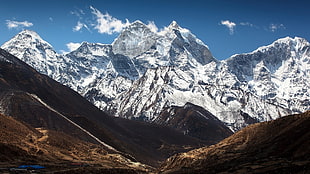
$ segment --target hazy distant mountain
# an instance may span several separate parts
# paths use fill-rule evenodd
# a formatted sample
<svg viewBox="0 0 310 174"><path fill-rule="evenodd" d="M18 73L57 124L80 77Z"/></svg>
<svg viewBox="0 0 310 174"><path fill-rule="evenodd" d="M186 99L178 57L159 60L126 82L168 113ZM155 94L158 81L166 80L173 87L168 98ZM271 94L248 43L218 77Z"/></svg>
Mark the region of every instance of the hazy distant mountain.
<svg viewBox="0 0 310 174"><path fill-rule="evenodd" d="M250 53L235 55L223 61L219 61L214 58L207 46L188 30L181 27L174 21L170 25L160 32L154 32L141 22L136 21L124 29L111 45L105 44L84 42L79 48L65 55L58 55L47 42L43 40L35 33L27 30L23 31L2 46L3 48L43 73L48 75L59 82L72 88L101 109L119 117L144 120L153 123L166 107L183 107L187 102L202 107L215 116L233 131L237 130L251 123L270 120L294 113L300 113L310 109L310 101L309 66L310 62L309 42L301 38L284 38L276 41L270 45L262 47Z"/></svg>

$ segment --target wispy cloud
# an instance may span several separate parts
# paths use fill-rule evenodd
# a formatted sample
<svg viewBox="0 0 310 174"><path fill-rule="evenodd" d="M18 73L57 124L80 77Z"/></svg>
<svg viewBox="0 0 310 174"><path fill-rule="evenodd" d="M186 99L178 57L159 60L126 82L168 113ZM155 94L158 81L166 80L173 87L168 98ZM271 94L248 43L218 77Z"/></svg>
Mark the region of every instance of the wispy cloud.
<svg viewBox="0 0 310 174"><path fill-rule="evenodd" d="M49 21L53 22L53 18L51 17L49 17Z"/></svg>
<svg viewBox="0 0 310 174"><path fill-rule="evenodd" d="M86 14L85 13L82 9L75 9L75 10L70 12L71 14L76 16L80 18L82 18L82 16Z"/></svg>
<svg viewBox="0 0 310 174"><path fill-rule="evenodd" d="M99 10L96 8L92 6L90 6L88 10L76 9L74 11L70 11L70 14L77 17L78 19L76 25L72 27L72 32L82 31L83 28L87 29L90 32L95 31L101 34L107 34L111 35L112 34L121 32L124 28L131 24L128 19L122 20L118 19L114 17L108 13L103 13ZM159 30L154 21L148 21L146 25L149 28L154 32L159 32ZM91 15L87 14L90 13Z"/></svg>
<svg viewBox="0 0 310 174"><path fill-rule="evenodd" d="M247 22L242 22L238 23L242 26L245 26L254 27L254 24Z"/></svg>
<svg viewBox="0 0 310 174"><path fill-rule="evenodd" d="M236 27L236 23L232 22L228 20L223 20L221 21L221 25L227 26L226 27L229 29L231 36L234 32L234 28Z"/></svg>
<svg viewBox="0 0 310 174"><path fill-rule="evenodd" d="M90 30L88 26L86 24L79 21L78 21L76 26L73 27L73 31L76 31L74 32L79 31L84 27L85 28L90 32Z"/></svg>
<svg viewBox="0 0 310 174"><path fill-rule="evenodd" d="M260 29L261 27L255 24L248 22L240 22L238 25L245 27L255 28L256 29Z"/></svg>
<svg viewBox="0 0 310 174"><path fill-rule="evenodd" d="M59 51L63 54L67 54L75 50L80 47L81 43L77 43L71 42L66 44L67 50L68 50L70 51L61 50Z"/></svg>
<svg viewBox="0 0 310 174"><path fill-rule="evenodd" d="M222 20L220 24L219 22L219 25L223 25L227 27L229 30L231 35L233 35L235 31L236 26L240 26L259 29L264 29L266 31L276 32L278 30L285 30L286 28L284 24L274 23L270 23L270 25L268 27L264 26L259 26L249 22L241 22L237 23L227 20Z"/></svg>
<svg viewBox="0 0 310 174"><path fill-rule="evenodd" d="M73 31L79 31L83 28L84 24L79 21L78 21L76 26L74 28L73 26Z"/></svg>
<svg viewBox="0 0 310 174"><path fill-rule="evenodd" d="M29 27L33 26L33 23L26 21L20 21L6 20L6 22L8 29L14 29L12 28L19 29L26 27Z"/></svg>
<svg viewBox="0 0 310 174"><path fill-rule="evenodd" d="M269 30L273 32L275 32L277 30L282 29L283 30L287 28L283 25L285 24L277 24L271 23L269 26Z"/></svg>
<svg viewBox="0 0 310 174"><path fill-rule="evenodd" d="M126 18L126 22L123 23L122 21L118 19L113 17L107 13L104 14L102 13L97 9L91 6L90 5L91 12L95 17L96 18L96 22L93 24L94 28L95 29L100 33L105 33L111 35L111 34L120 32L122 29L130 24L128 20Z"/></svg>
<svg viewBox="0 0 310 174"><path fill-rule="evenodd" d="M147 27L151 29L150 30L156 33L157 31L158 33L158 29L159 30L154 21L148 21Z"/></svg>

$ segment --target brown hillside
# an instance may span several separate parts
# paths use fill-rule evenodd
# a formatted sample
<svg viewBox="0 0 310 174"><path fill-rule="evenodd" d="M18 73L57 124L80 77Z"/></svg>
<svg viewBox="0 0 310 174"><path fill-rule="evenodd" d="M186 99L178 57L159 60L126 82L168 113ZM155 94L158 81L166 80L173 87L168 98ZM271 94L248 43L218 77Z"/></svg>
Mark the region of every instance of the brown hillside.
<svg viewBox="0 0 310 174"><path fill-rule="evenodd" d="M162 166L160 170L163 173L310 173L310 111L299 115L294 115L288 116L272 121L251 125L229 137L215 145L176 155L168 159Z"/></svg>
<svg viewBox="0 0 310 174"><path fill-rule="evenodd" d="M111 172L120 170L121 171L129 171L144 172L147 167L137 163L134 163L119 154L113 154L109 153L99 145L88 143L59 132L39 128L35 129L10 117L0 114L0 168L11 167L15 167L19 165L32 164L39 164L47 167L44 171L62 172L69 171L109 171ZM80 166L75 166L72 164L87 164L86 168L80 168Z"/></svg>

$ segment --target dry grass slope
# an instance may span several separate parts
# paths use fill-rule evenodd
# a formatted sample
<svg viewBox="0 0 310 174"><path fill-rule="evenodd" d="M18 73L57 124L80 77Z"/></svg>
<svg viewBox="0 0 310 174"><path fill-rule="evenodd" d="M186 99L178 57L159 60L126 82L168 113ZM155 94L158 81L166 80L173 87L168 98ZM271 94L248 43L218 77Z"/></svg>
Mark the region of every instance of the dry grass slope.
<svg viewBox="0 0 310 174"><path fill-rule="evenodd" d="M146 172L148 167L138 163L135 163L131 161L119 154L112 154L107 152L102 146L82 141L63 133L39 128L36 129L26 124L19 122L11 117L0 114L0 168L5 167L12 167L27 164L38 164L47 166L46 170L61 173L82 173L86 171L93 171L95 172L100 171L108 173L117 173L117 171L124 172L126 171L131 172ZM87 167L79 165L75 166L71 164L87 164Z"/></svg>
<svg viewBox="0 0 310 174"><path fill-rule="evenodd" d="M176 155L168 159L162 166L159 173L306 173L310 172L310 111L307 112L302 114L288 116L275 120L251 125L245 128L215 145L194 150L189 152Z"/></svg>

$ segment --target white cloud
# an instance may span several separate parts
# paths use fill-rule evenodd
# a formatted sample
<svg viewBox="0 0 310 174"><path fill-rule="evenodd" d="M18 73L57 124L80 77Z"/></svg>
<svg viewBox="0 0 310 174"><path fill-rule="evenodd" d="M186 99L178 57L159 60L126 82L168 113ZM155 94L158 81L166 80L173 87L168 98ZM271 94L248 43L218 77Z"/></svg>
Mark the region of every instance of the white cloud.
<svg viewBox="0 0 310 174"><path fill-rule="evenodd" d="M76 16L80 18L82 18L82 16L86 14L85 13L82 9L77 9L75 10L70 12L71 14Z"/></svg>
<svg viewBox="0 0 310 174"><path fill-rule="evenodd" d="M15 28L19 29L20 28L29 27L33 26L33 23L26 21L18 21L6 20L6 22L8 29L12 29Z"/></svg>
<svg viewBox="0 0 310 174"><path fill-rule="evenodd" d="M158 28L155 24L154 21L148 21L147 27L151 29L150 30L154 32L158 32Z"/></svg>
<svg viewBox="0 0 310 174"><path fill-rule="evenodd" d="M67 44L66 45L70 52L75 50L80 47L81 43L75 43L71 42Z"/></svg>
<svg viewBox="0 0 310 174"><path fill-rule="evenodd" d="M53 18L51 17L49 17L49 19L52 23L53 22Z"/></svg>
<svg viewBox="0 0 310 174"><path fill-rule="evenodd" d="M124 23L120 20L113 17L107 13L106 14L102 14L99 10L91 6L90 7L92 13L96 18L96 22L94 25L93 23L94 29L98 30L98 32L103 34L104 33L108 34L112 35L111 34L120 32L122 29L130 24L128 20L126 18L126 22Z"/></svg>
<svg viewBox="0 0 310 174"><path fill-rule="evenodd" d="M78 21L76 26L74 28L73 26L73 31L80 31L83 27L83 23L82 23L79 21Z"/></svg>
<svg viewBox="0 0 310 174"><path fill-rule="evenodd" d="M69 42L71 43L67 43L66 46L69 51L61 50L59 51L63 54L67 54L75 50L80 47L81 43L77 43Z"/></svg>
<svg viewBox="0 0 310 174"><path fill-rule="evenodd" d="M70 52L63 50L59 50L60 53L64 55Z"/></svg>
<svg viewBox="0 0 310 174"><path fill-rule="evenodd" d="M286 29L286 27L282 24L273 24L273 23L269 25L269 30L273 32L274 32L279 29Z"/></svg>
<svg viewBox="0 0 310 174"><path fill-rule="evenodd" d="M249 22L240 22L238 25L246 27L254 28L259 29L262 27L256 25Z"/></svg>
<svg viewBox="0 0 310 174"><path fill-rule="evenodd" d="M236 25L235 23L228 20L224 20L226 21L221 21L221 25L223 25L227 27L228 27L229 30L231 35L234 33L234 29Z"/></svg>
<svg viewBox="0 0 310 174"><path fill-rule="evenodd" d="M79 21L78 21L76 26L74 28L73 26L73 31L76 31L74 32L79 31L83 28L83 27L87 29L89 31L90 31L87 25L86 24Z"/></svg>

